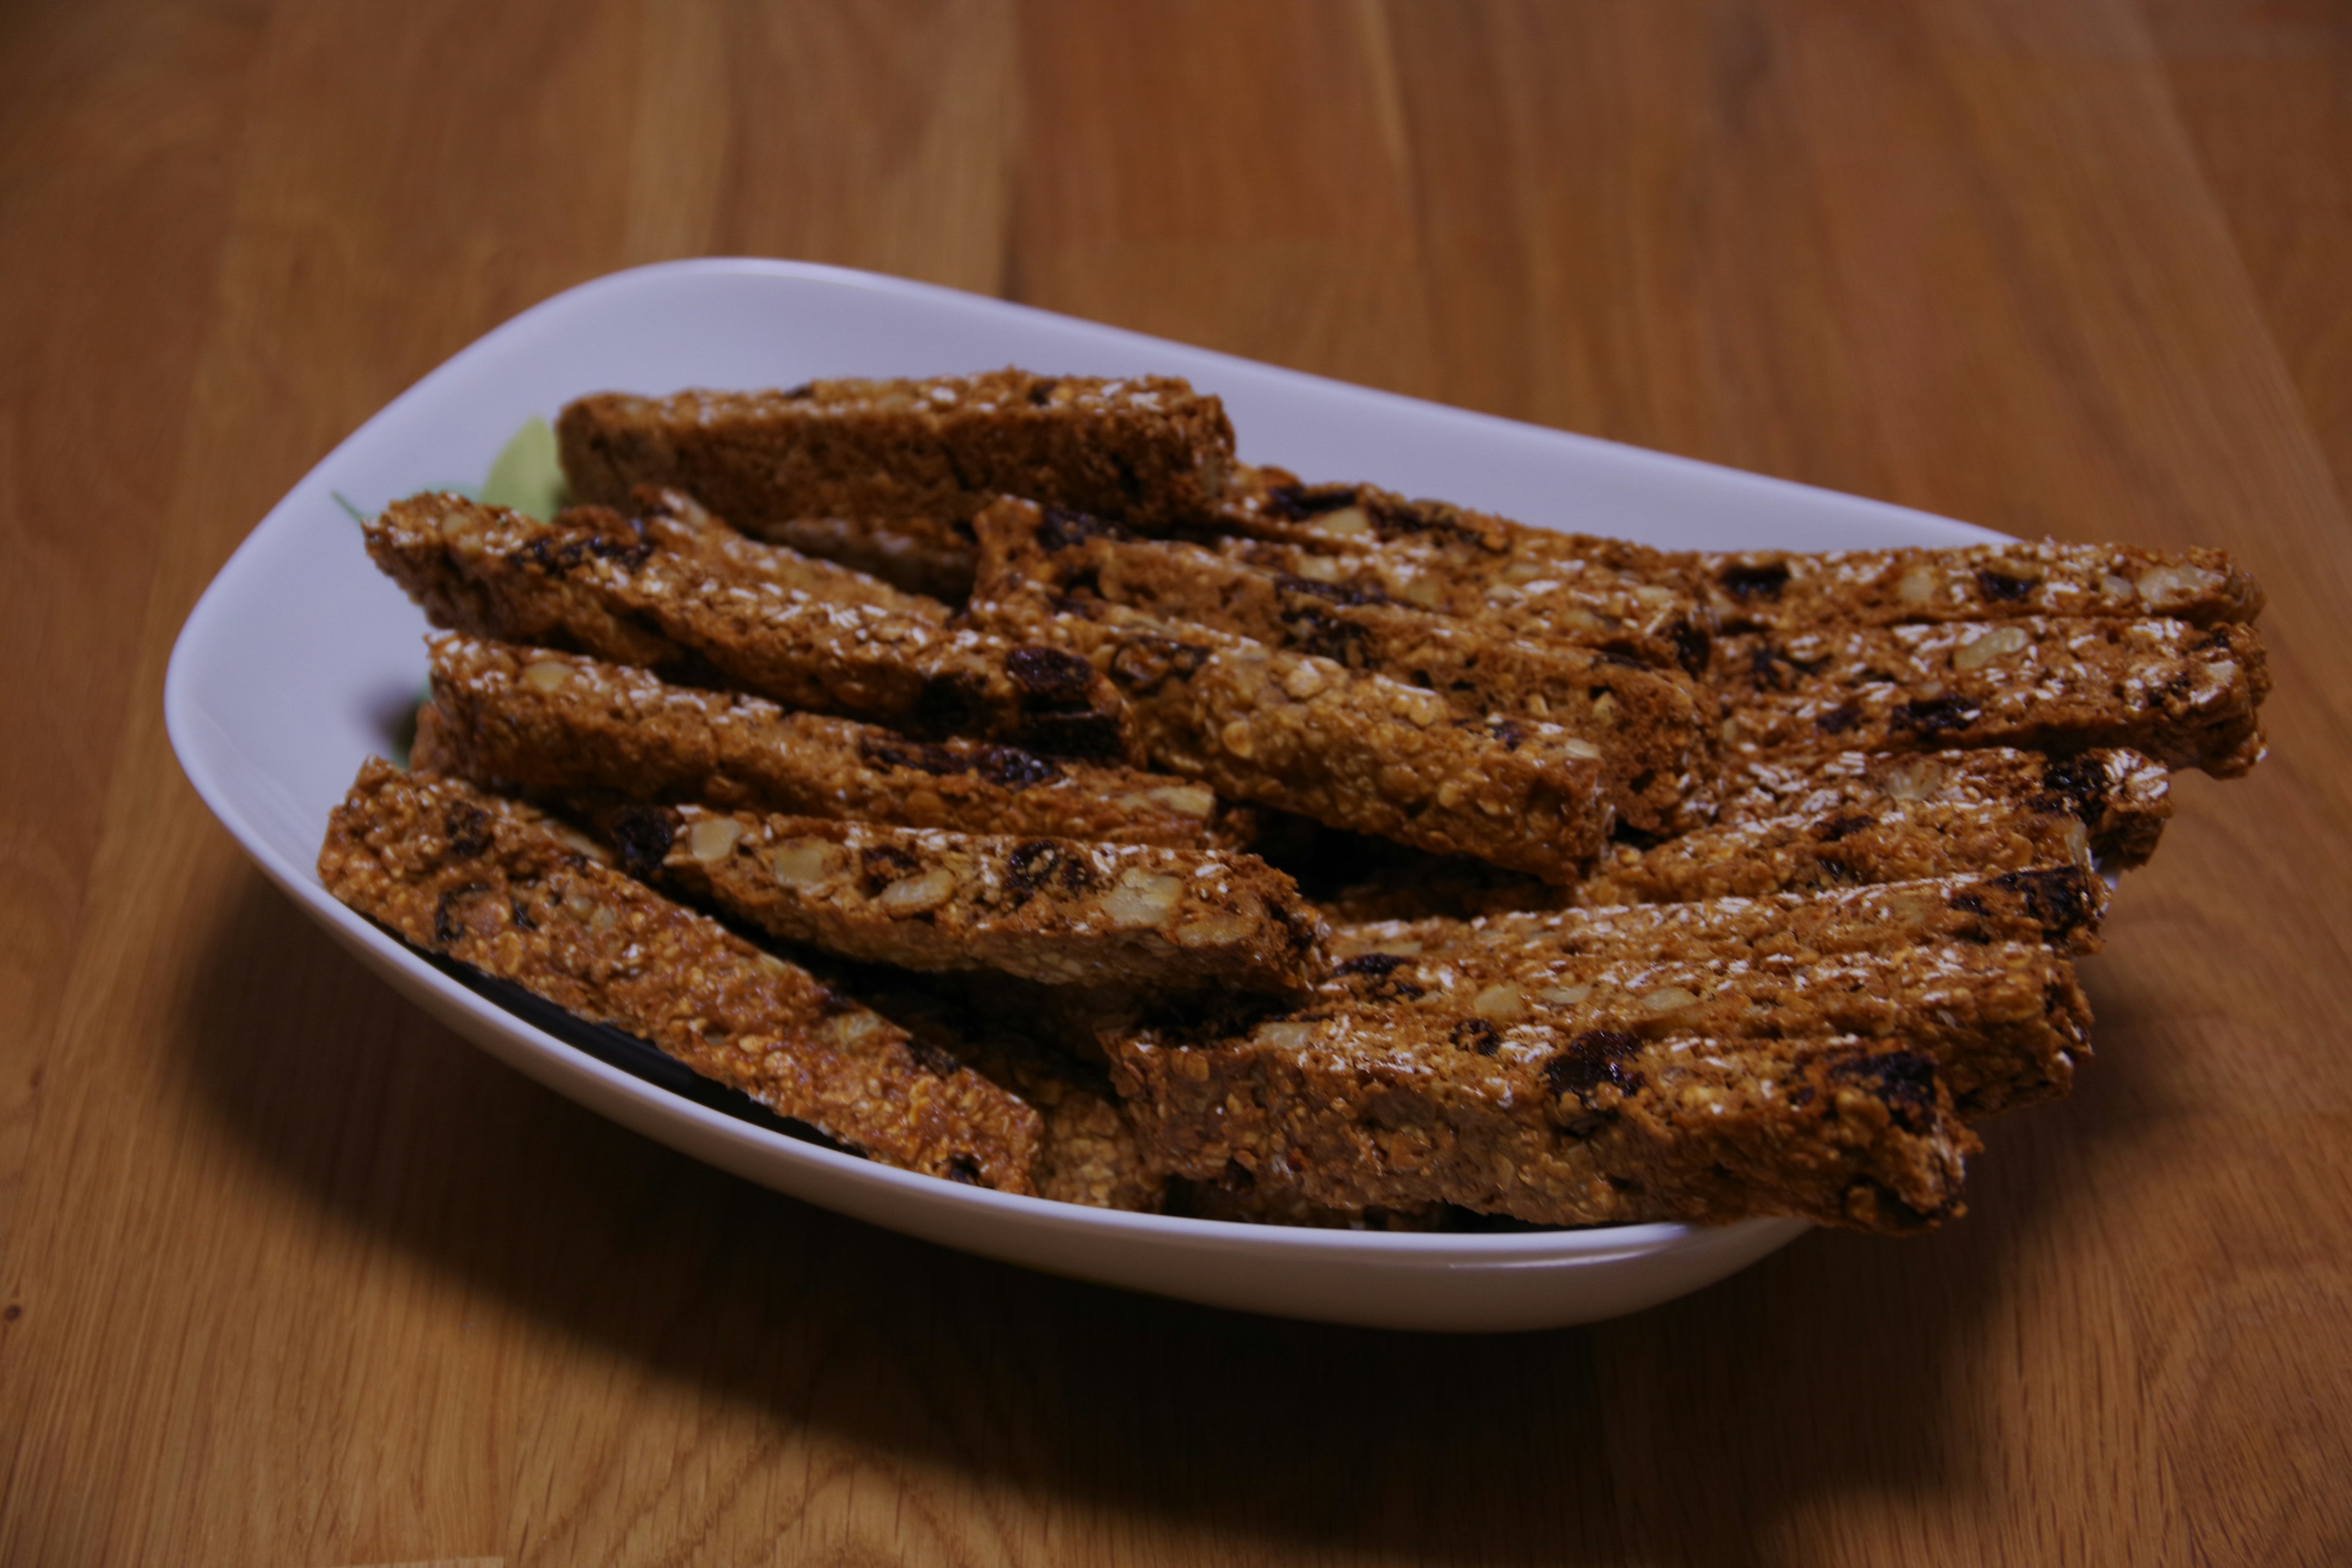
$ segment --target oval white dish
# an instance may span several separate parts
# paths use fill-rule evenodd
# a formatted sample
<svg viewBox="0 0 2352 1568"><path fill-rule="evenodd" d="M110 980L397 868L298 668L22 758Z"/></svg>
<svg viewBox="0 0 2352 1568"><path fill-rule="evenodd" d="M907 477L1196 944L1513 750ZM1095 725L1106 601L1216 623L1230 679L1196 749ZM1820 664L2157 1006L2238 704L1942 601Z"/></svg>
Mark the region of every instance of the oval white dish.
<svg viewBox="0 0 2352 1568"><path fill-rule="evenodd" d="M366 561L347 508L371 512L394 498L481 475L517 426L588 391L771 386L835 375L924 375L1015 364L1065 374L1181 375L1224 398L1246 457L1320 479L1358 479L1541 524L1686 548L1942 546L2000 540L1989 531L1881 503L1421 402L975 296L869 274L800 263L730 259L669 263L616 274L568 290L511 320L449 360L371 419L291 489L223 567L181 630L165 683L166 723L177 757L205 804L268 876L352 952L427 1012L526 1075L648 1136L754 1182L909 1235L1045 1270L1218 1306L1360 1325L1445 1331L1514 1331L1590 1321L1668 1300L1723 1278L1801 1234L1802 1221L1756 1221L1717 1228L1662 1225L1494 1235L1312 1231L1107 1212L966 1187L893 1170L777 1132L673 1092L499 1005L333 900L312 870L327 816L366 755L383 753L421 686L423 616Z"/></svg>

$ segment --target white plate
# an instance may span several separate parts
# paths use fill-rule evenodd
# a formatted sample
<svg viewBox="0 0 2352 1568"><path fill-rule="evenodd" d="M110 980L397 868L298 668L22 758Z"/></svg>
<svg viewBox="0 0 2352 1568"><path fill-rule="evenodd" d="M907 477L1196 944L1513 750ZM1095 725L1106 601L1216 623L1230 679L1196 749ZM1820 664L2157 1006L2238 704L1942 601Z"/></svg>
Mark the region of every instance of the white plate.
<svg viewBox="0 0 2352 1568"><path fill-rule="evenodd" d="M351 951L431 1014L515 1068L633 1129L748 1179L904 1233L1034 1268L1215 1305L1339 1322L1428 1330L1493 1331L1566 1325L1629 1311L1707 1285L1785 1244L1806 1228L1801 1221L1756 1221L1714 1229L1662 1225L1502 1235L1423 1235L1294 1230L1100 1211L961 1186L887 1168L780 1134L667 1090L498 1006L333 900L312 870L327 816L366 755L382 752L421 686L423 616L369 563L339 495L366 511L421 489L478 480L517 426L587 391L778 386L834 375L921 375L1016 365L1065 374L1181 375L1224 398L1246 457L1320 479L1363 479L1543 524L1683 547L1954 545L2001 536L1907 510L1388 395L979 297L839 268L762 260L709 260L646 267L578 287L517 317L449 360L378 414L294 487L225 565L183 627L165 683L166 724L178 758L202 798L268 875Z"/></svg>

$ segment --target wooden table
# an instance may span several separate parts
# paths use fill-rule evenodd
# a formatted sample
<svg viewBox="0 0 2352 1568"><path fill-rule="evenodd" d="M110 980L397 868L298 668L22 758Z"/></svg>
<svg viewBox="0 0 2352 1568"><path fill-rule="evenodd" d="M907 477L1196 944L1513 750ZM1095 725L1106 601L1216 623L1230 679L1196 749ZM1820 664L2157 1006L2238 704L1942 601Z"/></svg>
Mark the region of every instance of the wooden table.
<svg viewBox="0 0 2352 1568"><path fill-rule="evenodd" d="M8 542L0 1096L0 1561L9 1564L1551 1561L1725 1563L2319 1562L2352 1557L2352 996L2346 884L2352 670L2352 15L2330 0L1778 0L685 5L19 2L0 12L0 521ZM202 586L267 506L346 431L456 348L543 295L625 264L713 251L811 258L913 275L1430 397L1870 494L2027 534L2227 544L2269 587L2273 758L2243 784L2187 778L2162 856L2127 883L2090 984L2103 1023L2074 1098L1991 1126L1965 1222L1910 1243L1820 1234L1697 1298L1590 1330L1482 1340L1379 1335L1225 1315L1029 1275L870 1230L688 1163L528 1084L400 1005L268 888L196 803L165 746L158 692L171 639Z"/></svg>

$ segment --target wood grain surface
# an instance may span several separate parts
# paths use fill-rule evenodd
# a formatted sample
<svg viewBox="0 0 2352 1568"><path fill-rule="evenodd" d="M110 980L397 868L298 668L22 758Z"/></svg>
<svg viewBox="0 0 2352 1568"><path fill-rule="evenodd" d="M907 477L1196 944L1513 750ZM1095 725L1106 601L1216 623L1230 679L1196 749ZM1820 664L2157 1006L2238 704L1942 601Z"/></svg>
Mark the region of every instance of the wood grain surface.
<svg viewBox="0 0 2352 1568"><path fill-rule="evenodd" d="M17 0L0 9L0 528L9 562L0 684L0 1563L23 1564L1019 1563L2268 1563L2352 1561L2352 14L2337 0L947 1L720 6ZM2085 966L2101 1027L2075 1096L1990 1127L1966 1220L1916 1242L1819 1234L1698 1297L1591 1330L1478 1340L1383 1335L1224 1315L1023 1273L877 1232L703 1169L522 1081L396 1001L272 890L203 811L169 754L159 698L170 642L202 586L268 505L341 437L442 358L531 301L621 265L708 252L801 257L905 273L1433 398L1862 492L2028 534L2228 545L2270 589L2272 759L2242 784L2187 778L2162 855L2124 886L2106 954Z"/></svg>

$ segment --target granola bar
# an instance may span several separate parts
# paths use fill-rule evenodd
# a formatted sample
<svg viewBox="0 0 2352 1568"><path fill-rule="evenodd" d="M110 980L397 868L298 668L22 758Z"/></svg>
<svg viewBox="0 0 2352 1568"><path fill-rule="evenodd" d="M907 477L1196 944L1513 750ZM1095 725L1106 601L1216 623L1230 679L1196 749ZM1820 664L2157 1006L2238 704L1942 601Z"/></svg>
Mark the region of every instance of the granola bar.
<svg viewBox="0 0 2352 1568"><path fill-rule="evenodd" d="M1117 1043L1113 1074L1146 1151L1181 1176L1214 1181L1236 1166L1260 1189L1293 1192L1307 1203L1347 1208L1413 1207L1441 1201L1540 1224L1726 1221L1762 1215L1795 1215L1830 1225L1891 1233L1918 1230L1958 1213L1965 1157L1979 1145L1954 1116L1932 1059L1918 1051L1852 1039L1723 1042L1687 1037L1646 1041L1603 1030L1522 1041L1489 1055L1454 1044L1447 1024L1370 1007L1259 1024L1247 1034L1198 1040L1145 1031Z"/></svg>
<svg viewBox="0 0 2352 1568"><path fill-rule="evenodd" d="M1456 719L1481 720L1494 714L1539 717L1599 747L1608 796L1622 823L1646 835L1675 831L1712 807L1697 798L1713 768L1710 742L1717 721L1711 698L1682 675L1642 667L1619 655L1528 636L1486 620L1465 621L1393 603L1381 589L1288 575L1185 543L1147 540L1078 514L1008 500L991 509L982 526L990 537L982 596L997 600L1026 589L1076 608L1097 601L1252 639L1270 648L1323 657L1352 669L1384 675L1437 692Z"/></svg>
<svg viewBox="0 0 2352 1568"><path fill-rule="evenodd" d="M2170 618L2199 626L2254 621L2265 602L2261 588L2220 549L2200 548L2173 552L2116 544L2080 544L2044 541L1946 549L1902 549L1807 553L1778 551L1695 554L1682 559L1686 580L1714 614L1722 631L1794 631L1835 622L1871 625L1943 621L1979 622L2011 617Z"/></svg>
<svg viewBox="0 0 2352 1568"><path fill-rule="evenodd" d="M1035 1195L1055 1201L1136 1212L1160 1212L1167 1206L1170 1184L1164 1172L1146 1155L1102 1066L1076 1060L1020 1032L982 1019L969 1008L883 972L856 975L858 994L918 1041L965 1063L1034 1108L1042 1122L1034 1173Z"/></svg>
<svg viewBox="0 0 2352 1568"><path fill-rule="evenodd" d="M2022 803L1913 803L1869 810L1841 808L1822 815L1745 821L1700 829L1645 850L1618 845L1575 895L1585 905L1636 904L1794 892L1868 883L1912 880L1969 871L2010 871L2046 866L2090 867L2088 838L2080 818L2042 796Z"/></svg>
<svg viewBox="0 0 2352 1568"><path fill-rule="evenodd" d="M1625 654L1652 664L1675 664L1695 675L1705 668L1712 626L1709 616L1662 552L1580 534L1557 534L1431 500L1410 500L1365 484L1303 485L1278 470L1257 470L1229 499L1217 522L1231 534L1218 548L1237 561L1338 586L1377 591L1398 603L1461 617L1495 620L1507 628Z"/></svg>
<svg viewBox="0 0 2352 1568"><path fill-rule="evenodd" d="M1881 627L1816 627L1790 634L1752 634L1717 639L1711 677L1725 703L1725 750L1737 755L1818 752L1829 746L1868 752L2000 745L2063 753L2093 746L2128 746L2168 766L2198 766L2218 777L2238 776L2263 754L2257 709L2270 689L2263 648L2252 627L2232 622L2202 628L2176 620L2021 617L1990 624L1955 622Z"/></svg>
<svg viewBox="0 0 2352 1568"><path fill-rule="evenodd" d="M1039 1130L1037 1115L1013 1096L940 1054L919 1047L903 1030L785 963L583 854L530 814L447 778L422 779L371 760L331 819L318 869L329 891L416 946L519 985L581 1017L638 1036L695 1070L884 1163L1013 1192L1029 1192Z"/></svg>
<svg viewBox="0 0 2352 1568"><path fill-rule="evenodd" d="M1984 805L2014 803L2040 810L2069 810L2084 824L2092 850L2101 865L2123 868L2145 864L2154 852L2171 813L2168 769L2127 748L2095 748L2063 757L1990 746L1975 750L1903 753L1836 752L1803 757L1764 756L1741 759L1728 773L1721 790L1717 818L1727 825L1780 816L1822 817L1844 811L1874 812L1899 805L1934 803Z"/></svg>
<svg viewBox="0 0 2352 1568"><path fill-rule="evenodd" d="M2017 616L2172 618L2200 626L2255 620L2265 602L2261 589L2219 549L2168 550L2044 541L1968 547L1811 552L1771 551L1717 552L1667 551L1623 541L1538 528L1435 501L1410 501L1366 485L1303 485L1278 470L1249 475L1231 488L1221 522L1241 535L1328 552L1336 548L1377 554L1384 569L1423 583L1423 594L1472 605L1482 584L1491 584L1498 605L1517 605L1527 583L1544 583L1533 600L1554 603L1555 579L1645 585L1687 602L1717 631L1789 630L1835 623L1878 625L1947 620L1980 621Z"/></svg>
<svg viewBox="0 0 2352 1568"><path fill-rule="evenodd" d="M1085 615L1039 616L1034 605L985 606L1067 644L1108 671L1126 700L1131 731L1156 764L1202 782L1228 797L1255 801L1350 830L1376 834L1441 854L1465 853L1556 882L1570 880L1600 850L1613 819L1601 785L1598 748L1544 722L1497 718L1483 722L1453 719L1436 694L1314 657L1286 653L1202 627L1170 626L1106 604Z"/></svg>
<svg viewBox="0 0 2352 1568"><path fill-rule="evenodd" d="M773 935L858 960L923 971L992 968L1047 984L1116 984L1151 993L1210 987L1276 994L1305 993L1322 976L1321 924L1286 878L1255 858L1051 837L1015 838L687 807L640 810L622 839L666 884Z"/></svg>
<svg viewBox="0 0 2352 1568"><path fill-rule="evenodd" d="M1671 1034L1732 1038L1805 1038L1832 1035L1895 1038L1934 1057L1957 1105L1972 1117L2063 1094L2071 1085L2074 1058L2086 1050L2090 1015L2070 963L2038 942L1916 943L1867 950L1809 949L1792 936L1769 954L1730 944L1663 936L1655 951L1586 953L1569 950L1555 931L1503 930L1428 957L1358 959L1337 969L1311 1010L1355 1003L1400 1016L1444 1016L1461 1047L1486 1055L1523 1038L1536 1042L1599 1028L1643 1037Z"/></svg>
<svg viewBox="0 0 2352 1568"><path fill-rule="evenodd" d="M965 733L1070 755L1116 756L1122 742L1115 695L1083 664L1050 647L1014 646L949 622L944 607L876 585L857 602L837 600L823 573L851 575L748 541L730 553L716 520L658 516L644 530L604 510L575 507L551 522L449 495L426 494L394 504L367 524L370 553L440 625L476 635L576 650L707 684L712 673L790 707L864 719L925 734ZM661 547L690 532L684 549Z"/></svg>
<svg viewBox="0 0 2352 1568"><path fill-rule="evenodd" d="M688 491L748 531L847 562L903 585L956 599L970 588L972 562L969 519L1002 494L1016 494L1128 521L1152 531L1199 521L1217 504L1232 460L1233 435L1220 403L1174 378L1049 377L1013 370L915 381L823 381L783 392L686 392L660 400L609 393L573 401L557 421L561 458L574 498L616 505L637 485L650 482Z"/></svg>
<svg viewBox="0 0 2352 1568"><path fill-rule="evenodd" d="M428 637L434 700L420 711L415 764L534 794L604 789L643 803L684 803L1024 837L1055 836L1196 849L1241 847L1251 837L1253 808L1229 806L1200 783L1109 764L1045 757L1013 747L963 740L927 742L858 722L783 710L760 698L668 685L644 670L545 649L520 647L445 633Z"/></svg>
<svg viewBox="0 0 2352 1568"><path fill-rule="evenodd" d="M1683 957L1701 953L1769 960L1852 952L1874 952L1927 943L2037 942L2070 953L2096 952L2109 892L2099 877L2073 865L1989 874L1973 873L1819 892L1494 915L1470 921L1438 918L1335 925L1328 946L1340 973L1388 973L1408 959L1419 966L1493 947L1538 943L1580 958Z"/></svg>

